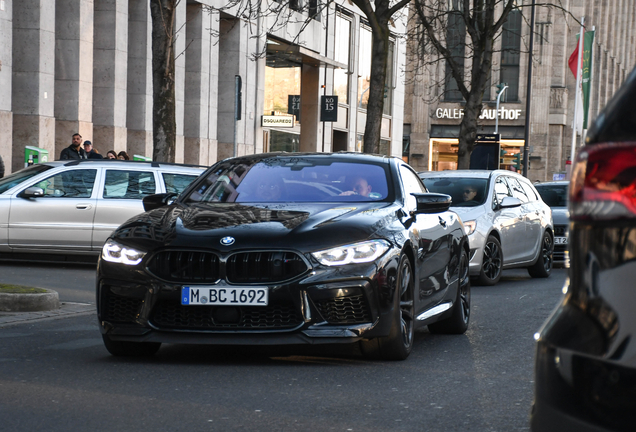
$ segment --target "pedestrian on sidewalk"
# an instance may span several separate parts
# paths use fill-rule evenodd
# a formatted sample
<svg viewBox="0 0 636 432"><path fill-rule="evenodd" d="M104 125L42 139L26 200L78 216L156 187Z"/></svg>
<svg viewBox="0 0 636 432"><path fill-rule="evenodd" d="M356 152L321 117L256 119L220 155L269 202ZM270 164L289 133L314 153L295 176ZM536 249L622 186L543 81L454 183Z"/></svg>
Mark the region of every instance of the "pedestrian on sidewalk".
<svg viewBox="0 0 636 432"><path fill-rule="evenodd" d="M87 140L84 143L84 149L87 155L88 160L89 159L103 159L103 157L97 150L93 148L93 145L91 141Z"/></svg>
<svg viewBox="0 0 636 432"><path fill-rule="evenodd" d="M60 155L60 160L77 160L88 159L85 150L81 147L82 141L81 134L77 133L72 136L72 143L68 148L63 149Z"/></svg>

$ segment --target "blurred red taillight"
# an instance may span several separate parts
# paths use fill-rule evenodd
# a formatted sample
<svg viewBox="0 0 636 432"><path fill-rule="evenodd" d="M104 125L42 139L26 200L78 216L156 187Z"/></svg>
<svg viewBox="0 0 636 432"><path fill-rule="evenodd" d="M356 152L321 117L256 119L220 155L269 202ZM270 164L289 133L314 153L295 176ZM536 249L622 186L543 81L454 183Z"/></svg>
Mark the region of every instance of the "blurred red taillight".
<svg viewBox="0 0 636 432"><path fill-rule="evenodd" d="M636 142L624 143L599 144L582 148L579 152L572 173L572 178L570 188L570 219L575 220L609 220L629 218L636 218Z"/></svg>

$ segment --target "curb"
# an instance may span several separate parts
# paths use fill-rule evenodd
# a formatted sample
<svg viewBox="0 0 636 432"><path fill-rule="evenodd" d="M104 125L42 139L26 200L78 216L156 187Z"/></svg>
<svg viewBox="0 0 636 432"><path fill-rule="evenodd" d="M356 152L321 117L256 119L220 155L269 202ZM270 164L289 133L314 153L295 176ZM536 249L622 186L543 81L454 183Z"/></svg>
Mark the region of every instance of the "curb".
<svg viewBox="0 0 636 432"><path fill-rule="evenodd" d="M46 293L30 293L26 294L14 293L0 293L0 312L32 312L54 310L60 308L59 296L57 292L46 288Z"/></svg>
<svg viewBox="0 0 636 432"><path fill-rule="evenodd" d="M0 328L6 327L6 326L28 322L38 321L82 315L96 314L96 307L94 304L84 303L73 303L63 302L58 309L46 311L26 312L0 312Z"/></svg>

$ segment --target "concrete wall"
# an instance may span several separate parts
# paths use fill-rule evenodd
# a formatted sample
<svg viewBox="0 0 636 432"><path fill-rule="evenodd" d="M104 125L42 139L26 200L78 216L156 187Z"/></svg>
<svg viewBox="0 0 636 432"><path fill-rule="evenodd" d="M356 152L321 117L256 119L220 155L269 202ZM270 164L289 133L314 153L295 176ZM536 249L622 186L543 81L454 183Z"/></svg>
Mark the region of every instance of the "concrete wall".
<svg viewBox="0 0 636 432"><path fill-rule="evenodd" d="M10 173L13 150L12 141L13 130L12 95L12 67L13 13L12 0L4 1L4 7L0 9L0 156L5 164L5 174Z"/></svg>

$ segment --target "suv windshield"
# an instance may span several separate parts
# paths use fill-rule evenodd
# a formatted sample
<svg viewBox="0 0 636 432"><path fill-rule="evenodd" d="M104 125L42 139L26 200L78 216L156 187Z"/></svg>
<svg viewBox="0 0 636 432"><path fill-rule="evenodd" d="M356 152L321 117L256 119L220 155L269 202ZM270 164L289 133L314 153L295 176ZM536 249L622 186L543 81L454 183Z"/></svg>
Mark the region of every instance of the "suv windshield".
<svg viewBox="0 0 636 432"><path fill-rule="evenodd" d="M536 184L535 187L542 199L548 206L553 207L567 207L568 184L558 185L542 185Z"/></svg>
<svg viewBox="0 0 636 432"><path fill-rule="evenodd" d="M422 179L429 192L448 194L452 197L452 207L474 207L484 204L487 196L488 179L481 178L447 177L429 178Z"/></svg>
<svg viewBox="0 0 636 432"><path fill-rule="evenodd" d="M29 179L47 170L52 169L49 165L36 164L11 174L1 179L0 180L0 195L10 189L24 181Z"/></svg>
<svg viewBox="0 0 636 432"><path fill-rule="evenodd" d="M186 203L200 202L249 203L284 202L379 201L387 199L389 193L386 168L379 165L346 161L328 161L303 157L287 157L285 158L272 158L255 161L233 160L219 164L216 169L210 172L185 199Z"/></svg>

